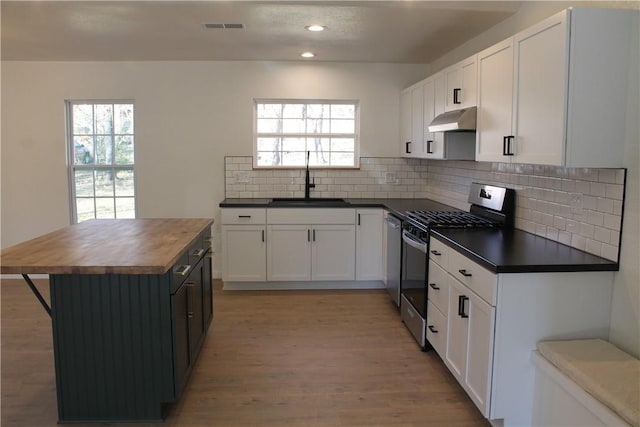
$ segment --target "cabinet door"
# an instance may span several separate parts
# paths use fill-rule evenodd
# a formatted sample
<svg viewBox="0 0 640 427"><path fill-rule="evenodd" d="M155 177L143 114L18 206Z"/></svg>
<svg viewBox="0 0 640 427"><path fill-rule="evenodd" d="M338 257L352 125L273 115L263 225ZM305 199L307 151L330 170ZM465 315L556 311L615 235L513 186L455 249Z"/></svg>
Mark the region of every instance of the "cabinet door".
<svg viewBox="0 0 640 427"><path fill-rule="evenodd" d="M223 264L223 281L262 281L266 280L266 255L265 226L259 225L239 225L237 226L223 226L222 230Z"/></svg>
<svg viewBox="0 0 640 427"><path fill-rule="evenodd" d="M495 320L495 308L491 306L472 292L467 292L469 299L466 304L468 308L468 337L467 360L465 376L465 388L468 394L486 418L489 414L490 379L492 373L494 324Z"/></svg>
<svg viewBox="0 0 640 427"><path fill-rule="evenodd" d="M411 151L410 157L423 157L425 152L423 137L424 130L423 125L424 120L423 115L424 106L423 87L421 85L413 88L411 93L412 103L412 126L411 124L412 133L410 152Z"/></svg>
<svg viewBox="0 0 640 427"><path fill-rule="evenodd" d="M423 111L424 141L424 157L435 159L444 159L444 151L443 138L438 138L436 141L436 135L444 135L440 132L429 132L427 128L436 115L435 109L436 105L436 93L435 89L436 79L432 78L426 82L423 88L424 107ZM442 79L438 82L442 83ZM440 92L443 92L441 88Z"/></svg>
<svg viewBox="0 0 640 427"><path fill-rule="evenodd" d="M202 273L203 283L203 318L205 335L213 316L213 296L212 273L212 261L211 252L208 252L203 259L203 269Z"/></svg>
<svg viewBox="0 0 640 427"><path fill-rule="evenodd" d="M407 89L401 93L400 108L400 149L402 157L409 157L411 149L412 133L412 103L411 90Z"/></svg>
<svg viewBox="0 0 640 427"><path fill-rule="evenodd" d="M478 73L479 87L478 94L476 156L477 161L489 161L510 162L512 157L505 155L504 151L509 140L504 138L512 135L513 85L513 38L510 38L483 51L478 54Z"/></svg>
<svg viewBox="0 0 640 427"><path fill-rule="evenodd" d="M447 324L447 339L445 363L459 382L464 386L465 380L466 359L467 353L469 320L467 314L463 314L463 309L468 306L466 299L470 292L466 287L448 275L449 289ZM468 313L467 309L464 313Z"/></svg>
<svg viewBox="0 0 640 427"><path fill-rule="evenodd" d="M311 279L311 230L310 226L304 225L269 225L267 228L267 279L270 281L306 281Z"/></svg>
<svg viewBox="0 0 640 427"><path fill-rule="evenodd" d="M445 102L445 110L450 111L473 106L476 104L477 76L477 68L476 55L462 61L445 70L446 93Z"/></svg>
<svg viewBox="0 0 640 427"><path fill-rule="evenodd" d="M513 122L515 136L514 147L515 161L522 163L560 165L564 164L565 130L568 56L568 43L567 16L565 11L550 18L514 36L515 62L515 112Z"/></svg>
<svg viewBox="0 0 640 427"><path fill-rule="evenodd" d="M355 280L355 227L352 225L315 225L312 231L312 249L311 280Z"/></svg>
<svg viewBox="0 0 640 427"><path fill-rule="evenodd" d="M434 96L434 118L445 112L446 89L445 82L445 76L443 72L440 72L433 76ZM434 152L432 158L439 158L443 159L446 158L444 139L444 132L434 132L433 137L434 145L432 149ZM428 124L424 125L428 127ZM440 158L440 152L442 155Z"/></svg>
<svg viewBox="0 0 640 427"><path fill-rule="evenodd" d="M382 280L384 260L383 255L384 244L383 234L386 227L383 226L383 213L382 209L358 209L356 212L357 217L356 236L356 280Z"/></svg>
<svg viewBox="0 0 640 427"><path fill-rule="evenodd" d="M189 348L188 309L188 294L187 287L183 284L171 297L173 346L174 380L174 396L176 399L180 396L189 371L190 364L189 359Z"/></svg>
<svg viewBox="0 0 640 427"><path fill-rule="evenodd" d="M200 349L204 335L203 296L203 262L201 260L192 271L185 283L187 291L187 315L189 335L189 356L190 364L194 362Z"/></svg>

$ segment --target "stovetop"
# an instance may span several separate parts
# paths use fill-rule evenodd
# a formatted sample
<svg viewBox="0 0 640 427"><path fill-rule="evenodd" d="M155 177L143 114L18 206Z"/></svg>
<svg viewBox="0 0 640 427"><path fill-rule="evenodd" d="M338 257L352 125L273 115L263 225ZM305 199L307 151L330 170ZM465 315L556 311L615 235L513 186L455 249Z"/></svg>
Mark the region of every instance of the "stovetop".
<svg viewBox="0 0 640 427"><path fill-rule="evenodd" d="M495 227L499 225L495 222L473 214L468 212L460 211L425 211L419 210L417 211L410 211L405 213L405 218L415 226L425 229L430 228L448 227L455 228L480 228Z"/></svg>

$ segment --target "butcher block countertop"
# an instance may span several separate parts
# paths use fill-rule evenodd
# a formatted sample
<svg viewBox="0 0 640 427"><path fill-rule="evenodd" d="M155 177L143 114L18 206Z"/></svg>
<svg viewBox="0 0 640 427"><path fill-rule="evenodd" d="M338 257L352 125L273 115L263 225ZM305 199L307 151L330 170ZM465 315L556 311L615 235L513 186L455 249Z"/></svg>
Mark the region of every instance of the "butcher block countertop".
<svg viewBox="0 0 640 427"><path fill-rule="evenodd" d="M5 249L0 254L0 273L7 274L162 274L168 271L203 231L214 222L210 219L95 219L66 227Z"/></svg>

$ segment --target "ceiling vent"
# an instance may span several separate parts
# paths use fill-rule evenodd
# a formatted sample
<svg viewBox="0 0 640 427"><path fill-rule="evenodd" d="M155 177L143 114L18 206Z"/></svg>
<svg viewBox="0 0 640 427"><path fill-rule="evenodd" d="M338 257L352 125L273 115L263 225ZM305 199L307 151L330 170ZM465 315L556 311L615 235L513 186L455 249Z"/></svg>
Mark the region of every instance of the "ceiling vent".
<svg viewBox="0 0 640 427"><path fill-rule="evenodd" d="M244 24L238 23L206 23L205 22L204 27L208 29L242 29L244 28Z"/></svg>

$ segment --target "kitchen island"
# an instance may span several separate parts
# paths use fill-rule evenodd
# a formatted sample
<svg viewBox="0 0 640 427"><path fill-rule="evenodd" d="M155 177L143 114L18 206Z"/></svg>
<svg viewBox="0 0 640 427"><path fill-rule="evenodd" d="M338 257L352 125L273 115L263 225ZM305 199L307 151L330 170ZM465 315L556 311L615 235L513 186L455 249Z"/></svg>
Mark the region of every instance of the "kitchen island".
<svg viewBox="0 0 640 427"><path fill-rule="evenodd" d="M104 422L161 421L165 405L178 400L197 357L213 316L210 248L212 219L122 219L118 220L92 220L70 226L5 249L0 253L2 274L22 274L51 317L53 337L59 422ZM50 275L51 309L32 285L27 274L45 273Z"/></svg>

